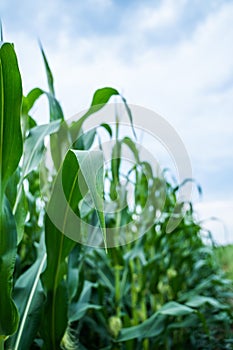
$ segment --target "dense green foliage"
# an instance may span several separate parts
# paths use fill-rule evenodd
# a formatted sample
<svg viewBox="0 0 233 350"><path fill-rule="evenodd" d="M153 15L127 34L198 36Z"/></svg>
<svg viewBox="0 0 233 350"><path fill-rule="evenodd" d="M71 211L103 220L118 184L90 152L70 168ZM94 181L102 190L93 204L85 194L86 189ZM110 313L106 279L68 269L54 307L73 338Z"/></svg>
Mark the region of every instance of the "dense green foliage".
<svg viewBox="0 0 233 350"><path fill-rule="evenodd" d="M140 153L136 146L132 115L125 99L113 87L96 90L89 109L78 121L68 124L55 94L52 74L43 49L41 49L48 80L49 92L36 88L22 98L21 78L13 45L2 43L0 50L0 81L1 85L0 104L0 312L0 349L46 349L50 350L67 349L185 349L231 349L233 345L233 303L232 282L226 279L215 259L213 247L204 245L202 228L195 218L191 202L187 211L184 203L180 203L179 211L174 214L179 185L167 181L165 171L162 177L155 174L150 164L140 158ZM113 143L111 165L103 172L104 153L91 148L99 136L97 127L84 135L82 126L86 119L103 108L112 96L120 96L131 123L130 136L121 136L118 118L114 129L104 120L100 127L104 128ZM90 223L94 230L100 230L101 244L106 249L89 247L77 243L61 233L69 227L69 207L81 221L75 229L83 233L86 223ZM42 95L46 95L49 103L50 121L48 125L37 125L30 112L35 103ZM38 165L43 157L46 136L50 138L50 146L54 167L52 175L44 172L45 181L40 184ZM67 201L62 220L62 229L55 225L45 209L53 211L61 210L57 189L61 184ZM129 172L125 173L122 158L122 147L126 147L132 152L135 161ZM166 234L166 226L171 215L179 215L183 218L173 232ZM47 189L53 188L51 199L41 198L41 189ZM124 236L129 242L138 237L134 242L112 248ZM83 183L81 187L76 176L81 173ZM103 169L98 175L97 187L95 181L97 169ZM130 206L128 202L129 195L133 198Z"/></svg>
<svg viewBox="0 0 233 350"><path fill-rule="evenodd" d="M232 245L229 245L225 246L217 247L215 251L217 258L218 258L221 265L226 274L226 276L232 280L233 280L233 258L232 260L233 252L233 247Z"/></svg>

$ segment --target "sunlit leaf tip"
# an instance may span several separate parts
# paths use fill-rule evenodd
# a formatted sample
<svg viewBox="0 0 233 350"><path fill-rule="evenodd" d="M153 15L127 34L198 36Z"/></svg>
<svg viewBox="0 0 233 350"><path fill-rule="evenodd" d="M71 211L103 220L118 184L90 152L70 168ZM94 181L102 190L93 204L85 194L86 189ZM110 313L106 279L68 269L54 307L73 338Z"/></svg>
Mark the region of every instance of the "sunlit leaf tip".
<svg viewBox="0 0 233 350"><path fill-rule="evenodd" d="M51 95L55 96L54 84L54 80L53 77L52 72L49 65L48 60L45 53L44 49L40 40L38 40L39 44L39 45L43 59L46 71L47 78L50 94L51 92Z"/></svg>

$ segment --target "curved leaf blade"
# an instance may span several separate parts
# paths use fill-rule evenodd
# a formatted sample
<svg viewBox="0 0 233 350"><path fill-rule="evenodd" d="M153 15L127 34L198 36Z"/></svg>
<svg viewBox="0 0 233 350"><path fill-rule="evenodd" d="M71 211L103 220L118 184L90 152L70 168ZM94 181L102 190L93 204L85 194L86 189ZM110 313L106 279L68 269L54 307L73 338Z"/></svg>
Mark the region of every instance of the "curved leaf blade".
<svg viewBox="0 0 233 350"><path fill-rule="evenodd" d="M107 250L106 241L106 232L104 212L104 203L103 199L104 189L104 162L103 155L102 151L85 151L71 150L75 155L79 163L80 168L87 186L95 208L99 221L100 227L102 232L105 248Z"/></svg>
<svg viewBox="0 0 233 350"><path fill-rule="evenodd" d="M117 340L119 342L127 341L132 339L141 338L149 338L154 337L160 334L165 330L166 326L165 318L163 317L169 316L173 316L175 317L187 315L195 313L195 310L185 305L175 302L171 301L163 305L160 310L159 310L146 320L139 325L122 329L119 336Z"/></svg>
<svg viewBox="0 0 233 350"><path fill-rule="evenodd" d="M13 275L15 261L16 257L17 239L17 233L15 221L8 201L4 194L9 179L16 169L20 160L22 153L22 138L20 122L20 114L22 99L22 87L21 78L18 66L17 59L13 46L8 43L3 43L0 48L0 292L0 336L5 337L14 333L16 330L18 322L18 311L12 299Z"/></svg>
<svg viewBox="0 0 233 350"><path fill-rule="evenodd" d="M24 149L24 155L22 169L23 177L25 178L33 169L37 167L41 160L42 154L43 156L44 144L44 138L48 135L50 135L58 131L61 123L61 120L57 120L48 124L37 126L30 130L30 133L28 137L25 142Z"/></svg>
<svg viewBox="0 0 233 350"><path fill-rule="evenodd" d="M20 73L18 67L17 59L12 45L8 43L4 43L0 49L0 85L1 89L0 98L0 192L0 201L3 196L4 191L8 180L16 169L22 154L22 137L20 123L20 114L22 99L22 86Z"/></svg>
<svg viewBox="0 0 233 350"><path fill-rule="evenodd" d="M73 141L77 141L76 140L81 130L83 124L88 117L102 109L108 102L112 96L117 95L119 96L119 92L115 89L110 87L105 87L95 91L91 104L91 105L87 112L76 122L72 123L70 130L72 137Z"/></svg>

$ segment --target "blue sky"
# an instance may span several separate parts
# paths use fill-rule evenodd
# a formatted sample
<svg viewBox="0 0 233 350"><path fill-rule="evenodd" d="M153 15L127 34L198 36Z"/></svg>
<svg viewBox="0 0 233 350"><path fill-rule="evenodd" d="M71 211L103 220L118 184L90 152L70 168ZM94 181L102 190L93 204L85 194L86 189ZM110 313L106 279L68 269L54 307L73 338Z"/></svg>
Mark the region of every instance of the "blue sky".
<svg viewBox="0 0 233 350"><path fill-rule="evenodd" d="M233 170L233 47L233 1L213 0L204 0L121 1L105 0L67 1L63 0L30 2L25 0L2 0L0 4L0 15L2 19L6 40L14 41L23 77L25 93L35 86L46 87L46 81L37 41L38 37L42 41L54 72L57 95L61 102L67 118L89 105L92 94L97 88L104 86L112 86L123 92L129 102L153 109L168 120L181 136L190 155L193 169L193 175L203 188L204 196L203 202L198 205L201 217L218 216L225 222L229 232L229 239L233 240L233 186L231 181ZM219 226L215 226L216 236L221 234ZM43 120L47 117L39 115L38 119Z"/></svg>

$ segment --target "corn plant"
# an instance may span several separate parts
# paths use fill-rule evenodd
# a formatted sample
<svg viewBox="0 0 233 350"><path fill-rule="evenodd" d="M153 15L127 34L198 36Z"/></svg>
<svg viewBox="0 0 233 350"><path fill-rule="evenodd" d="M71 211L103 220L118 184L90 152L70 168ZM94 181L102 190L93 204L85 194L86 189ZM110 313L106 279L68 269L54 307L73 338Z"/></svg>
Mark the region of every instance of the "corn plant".
<svg viewBox="0 0 233 350"><path fill-rule="evenodd" d="M180 223L171 234L166 234L166 227L178 200L177 194L182 184L173 184L167 180L166 174L155 174L151 164L142 159L136 142L131 111L124 97L114 88L106 87L95 92L89 109L78 119L69 124L56 97L53 76L44 51L41 47L48 83L48 92L36 87L23 97L21 78L14 46L2 40L0 51L0 80L1 84L0 105L0 338L0 349L24 350L29 349L182 349L188 347L195 349L230 349L232 345L232 283L226 279L215 261L212 247L204 245L202 225L196 220L191 203L188 210L184 210L185 203L179 203ZM120 97L128 115L131 126L130 135L122 136L119 119L116 114L116 129L105 122L84 134L83 124L89 117L103 108L113 95ZM48 124L38 125L31 115L33 106L43 94L48 98L50 119ZM104 168L104 152L99 141L99 150L94 149L99 128L104 128L112 142L112 159L108 168ZM73 239L74 231L80 236L87 234L91 239L99 232L99 243L104 249L85 246ZM134 156L134 163L129 171L125 172L122 153L125 146ZM44 151L50 150L53 167L50 173L45 162L39 175L38 164L44 161ZM120 246L122 237L127 237L129 244ZM58 213L59 226L53 219L53 213ZM73 214L77 219L77 226L72 224ZM133 202L129 203L129 193L133 194ZM64 205L61 199L61 192L65 199ZM162 212L158 219L157 211ZM49 137L49 144L44 144Z"/></svg>

